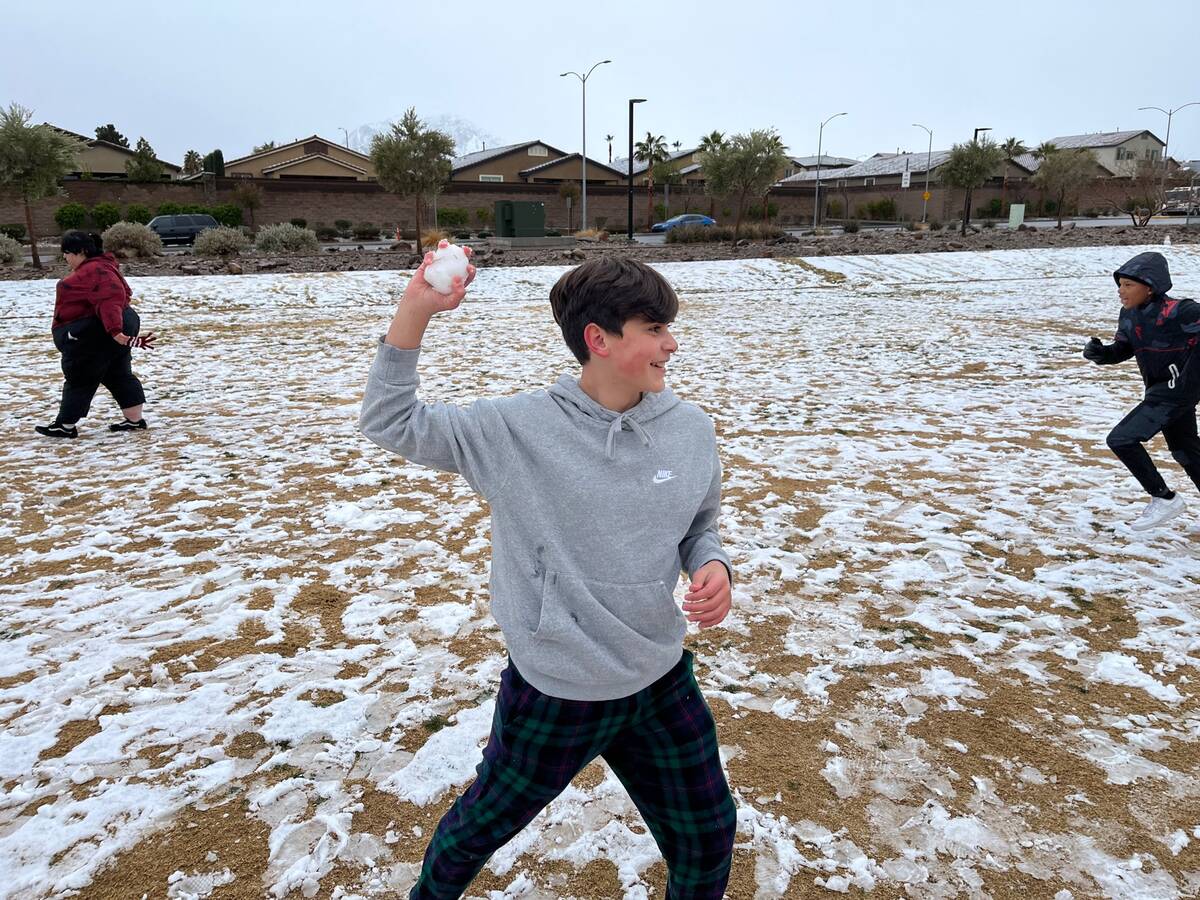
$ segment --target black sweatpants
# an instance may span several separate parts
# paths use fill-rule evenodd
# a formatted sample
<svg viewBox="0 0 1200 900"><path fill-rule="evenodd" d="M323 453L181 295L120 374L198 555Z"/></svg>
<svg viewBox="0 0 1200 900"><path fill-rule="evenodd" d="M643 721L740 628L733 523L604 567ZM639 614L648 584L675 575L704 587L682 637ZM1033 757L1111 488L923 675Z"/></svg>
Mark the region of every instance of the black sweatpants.
<svg viewBox="0 0 1200 900"><path fill-rule="evenodd" d="M65 379L57 421L70 426L87 415L93 398L99 386L103 385L112 395L121 409L145 403L145 395L142 385L131 369L131 351L104 333L77 346L69 346L62 354L62 369Z"/></svg>
<svg viewBox="0 0 1200 900"><path fill-rule="evenodd" d="M1200 437L1197 433L1196 405L1182 407L1170 404L1142 401L1107 436L1107 445L1127 467L1149 495L1160 498L1169 493L1169 489L1143 445L1155 435L1161 432L1173 457L1182 467L1200 490Z"/></svg>

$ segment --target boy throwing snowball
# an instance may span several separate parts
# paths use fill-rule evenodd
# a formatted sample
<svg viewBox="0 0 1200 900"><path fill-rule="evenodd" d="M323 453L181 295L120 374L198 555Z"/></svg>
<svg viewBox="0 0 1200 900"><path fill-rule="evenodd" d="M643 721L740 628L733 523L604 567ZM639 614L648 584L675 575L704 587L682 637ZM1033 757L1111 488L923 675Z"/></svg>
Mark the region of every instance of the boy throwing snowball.
<svg viewBox="0 0 1200 900"><path fill-rule="evenodd" d="M681 401L665 386L666 366L678 346L669 329L679 307L675 293L662 276L640 262L600 257L567 272L551 290L550 303L566 344L583 368L578 378L565 374L546 390L477 402L466 408L423 402L417 398L419 346L432 316L456 309L474 272L453 280L449 295L434 291L424 276L430 253L409 284L373 363L359 426L372 441L417 463L461 474L490 503L492 522L491 606L506 639L510 661L502 673L491 731L475 780L440 821L410 898L459 898L492 854L521 831L590 761L602 756L629 792L668 863L668 898L721 898L729 876L736 812L720 763L714 721L692 674L692 655L681 648L688 618L706 628L722 622L731 607L731 569L718 535L721 476L713 425L699 408ZM682 568L692 578L681 613L671 594Z"/></svg>

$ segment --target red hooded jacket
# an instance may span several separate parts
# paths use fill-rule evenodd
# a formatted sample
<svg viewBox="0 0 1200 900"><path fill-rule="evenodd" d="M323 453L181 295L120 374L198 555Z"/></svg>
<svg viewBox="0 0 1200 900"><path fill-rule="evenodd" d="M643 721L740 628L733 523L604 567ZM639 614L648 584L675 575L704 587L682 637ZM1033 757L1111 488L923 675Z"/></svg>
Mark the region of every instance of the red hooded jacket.
<svg viewBox="0 0 1200 900"><path fill-rule="evenodd" d="M87 258L71 273L57 283L55 307L52 328L91 316L97 316L108 335L122 334L124 309L130 304L131 290L121 273L115 256L106 252L101 256Z"/></svg>

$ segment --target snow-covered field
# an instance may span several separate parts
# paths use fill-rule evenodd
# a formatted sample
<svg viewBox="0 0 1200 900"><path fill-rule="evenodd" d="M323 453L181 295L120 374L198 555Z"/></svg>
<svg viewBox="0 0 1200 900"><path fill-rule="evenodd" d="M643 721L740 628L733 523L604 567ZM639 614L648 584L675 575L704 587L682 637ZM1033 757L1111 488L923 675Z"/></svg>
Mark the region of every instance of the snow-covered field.
<svg viewBox="0 0 1200 900"><path fill-rule="evenodd" d="M1158 442L1152 451L1195 510L1175 527L1135 538L1121 526L1143 500L1102 439L1140 393L1134 364L1097 369L1078 356L1088 334L1111 335L1118 308L1110 272L1139 247L675 264L661 267L683 297L670 383L717 419L726 476L724 533L736 566L735 611L723 627L687 638L717 722L740 819L730 898L808 897L848 891L887 897L1180 897L1200 894L1200 499ZM404 275L336 274L136 280L136 305L164 342L135 363L151 394L148 434L109 436L112 400L102 393L76 442L38 439L31 427L52 417L59 381L47 327L53 284L0 283L0 512L0 897L375 897L407 889L434 824L473 772L505 654L487 604L488 511L460 479L413 468L361 439L355 425L365 375ZM650 837L610 772L596 763L479 876L473 897L662 897L665 875ZM561 268L483 270L463 308L432 323L424 355L425 396L460 399L545 386L571 361L548 314L547 292ZM1177 246L1167 251L1180 295L1200 296L1200 250Z"/></svg>

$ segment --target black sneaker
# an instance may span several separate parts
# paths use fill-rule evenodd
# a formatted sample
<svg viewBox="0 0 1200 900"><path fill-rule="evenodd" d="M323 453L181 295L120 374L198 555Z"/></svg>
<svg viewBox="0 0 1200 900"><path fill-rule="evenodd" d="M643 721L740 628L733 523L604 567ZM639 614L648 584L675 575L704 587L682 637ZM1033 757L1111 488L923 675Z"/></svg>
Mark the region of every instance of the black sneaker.
<svg viewBox="0 0 1200 900"><path fill-rule="evenodd" d="M58 438L77 438L78 434L77 428L73 425L65 425L57 421L45 426L35 426L35 431L41 435Z"/></svg>
<svg viewBox="0 0 1200 900"><path fill-rule="evenodd" d="M123 432L141 430L146 430L148 426L144 418L134 422L128 419L124 419L120 422L108 425L110 432Z"/></svg>

